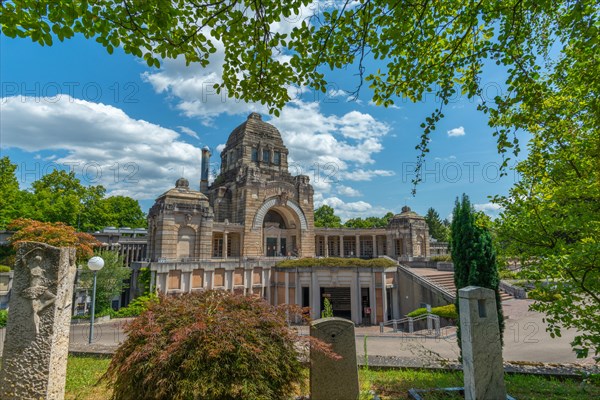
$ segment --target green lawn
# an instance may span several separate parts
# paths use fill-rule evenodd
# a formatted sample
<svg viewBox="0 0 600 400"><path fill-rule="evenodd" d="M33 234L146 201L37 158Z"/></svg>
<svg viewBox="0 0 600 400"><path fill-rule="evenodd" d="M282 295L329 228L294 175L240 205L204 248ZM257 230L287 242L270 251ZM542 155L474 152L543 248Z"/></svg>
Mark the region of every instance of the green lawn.
<svg viewBox="0 0 600 400"><path fill-rule="evenodd" d="M374 389L384 400L409 399L407 393L410 388L456 387L462 385L462 372L433 372L417 370L397 370L377 371L360 371L361 386L362 390ZM572 380L560 380L529 375L505 375L508 393L519 400L576 400L596 398L600 398L600 386L590 384ZM97 381L107 369L110 359L87 356L69 356L67 379L67 392L66 399L91 400L105 400L110 399L110 390L103 385L96 385ZM449 399L453 397L432 395L427 396L426 400L435 399Z"/></svg>

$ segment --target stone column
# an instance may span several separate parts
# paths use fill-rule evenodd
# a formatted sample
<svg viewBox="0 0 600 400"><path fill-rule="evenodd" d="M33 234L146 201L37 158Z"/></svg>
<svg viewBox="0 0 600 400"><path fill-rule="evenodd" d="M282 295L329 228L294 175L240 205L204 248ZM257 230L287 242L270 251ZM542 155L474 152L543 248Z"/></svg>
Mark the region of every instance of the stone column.
<svg viewBox="0 0 600 400"><path fill-rule="evenodd" d="M326 234L324 237L324 255L325 257L329 257L329 253L328 238L329 238Z"/></svg>
<svg viewBox="0 0 600 400"><path fill-rule="evenodd" d="M340 252L339 250L340 257L344 258L344 237L345 236L341 235L339 237L339 246Z"/></svg>
<svg viewBox="0 0 600 400"><path fill-rule="evenodd" d="M311 318L315 319L320 318L320 312L321 314L320 305L320 289L318 277L315 267L310 269L311 279L311 285L310 289L311 297L310 303L311 313L312 313Z"/></svg>
<svg viewBox="0 0 600 400"><path fill-rule="evenodd" d="M355 256L358 258L360 258L361 253L360 248L360 235L355 235Z"/></svg>
<svg viewBox="0 0 600 400"><path fill-rule="evenodd" d="M3 352L2 367L0 374L0 398L6 400L36 399L64 400L70 324L72 295L76 266L75 249L67 248L58 248L41 243L27 242L19 245L15 266L7 329Z"/></svg>
<svg viewBox="0 0 600 400"><path fill-rule="evenodd" d="M459 290L459 299L462 352L464 377L465 400L487 399L492 400L506 400L506 390L503 375L503 362L496 304L494 290L474 286L470 286Z"/></svg>
<svg viewBox="0 0 600 400"><path fill-rule="evenodd" d="M377 243L377 237L376 235L372 235L373 249L373 257L377 257L378 256Z"/></svg>
<svg viewBox="0 0 600 400"><path fill-rule="evenodd" d="M223 235L223 244L222 248L223 253L222 255L225 260L227 258L228 250L228 232L224 232Z"/></svg>

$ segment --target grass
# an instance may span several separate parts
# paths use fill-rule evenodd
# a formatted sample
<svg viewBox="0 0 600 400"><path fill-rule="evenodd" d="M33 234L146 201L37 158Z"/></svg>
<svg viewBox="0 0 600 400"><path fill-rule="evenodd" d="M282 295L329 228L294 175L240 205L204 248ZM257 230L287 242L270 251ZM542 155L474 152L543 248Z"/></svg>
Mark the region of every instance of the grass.
<svg viewBox="0 0 600 400"><path fill-rule="evenodd" d="M382 400L401 400L408 399L408 390L412 388L424 389L428 388L455 387L463 385L463 377L461 372L451 372L429 371L407 369L405 370L373 370L365 371L360 369L360 383L361 391L367 391L372 388L381 396ZM505 379L508 393L517 399L540 400L578 400L592 398L600 398L600 388L597 384L583 383L578 381L565 379L561 380L530 375L506 374ZM70 356L68 362L66 400L109 400L112 392L104 384L96 385L98 380L106 370L110 361L108 358L102 358L91 356ZM438 394L430 394L424 398L428 400L449 399L456 399L461 398ZM308 392L308 384L303 384L301 390Z"/></svg>
<svg viewBox="0 0 600 400"><path fill-rule="evenodd" d="M66 392L65 400L106 400L110 399L112 391L103 384L97 384L98 380L106 371L110 362L110 358L94 356L69 356L67 367Z"/></svg>

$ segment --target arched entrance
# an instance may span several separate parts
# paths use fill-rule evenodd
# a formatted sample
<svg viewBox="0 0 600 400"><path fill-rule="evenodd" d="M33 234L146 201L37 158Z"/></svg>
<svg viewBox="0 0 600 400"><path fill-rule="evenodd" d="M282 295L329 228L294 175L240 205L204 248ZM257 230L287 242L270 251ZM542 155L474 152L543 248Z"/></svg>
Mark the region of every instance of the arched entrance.
<svg viewBox="0 0 600 400"><path fill-rule="evenodd" d="M266 214L263 223L264 253L267 257L271 257L294 256L298 254L299 231L296 219L290 211L283 210L279 207L272 207Z"/></svg>

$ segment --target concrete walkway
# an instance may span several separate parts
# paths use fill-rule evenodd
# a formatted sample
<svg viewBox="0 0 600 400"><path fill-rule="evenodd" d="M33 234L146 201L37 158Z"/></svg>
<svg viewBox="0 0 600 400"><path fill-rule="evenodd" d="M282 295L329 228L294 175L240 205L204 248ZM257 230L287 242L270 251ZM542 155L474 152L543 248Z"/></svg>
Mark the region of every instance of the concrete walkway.
<svg viewBox="0 0 600 400"><path fill-rule="evenodd" d="M532 301L514 299L503 302L503 308L506 319L506 326L504 334L504 360L512 362L565 364L570 363L581 365L594 365L595 362L591 356L586 359L577 359L570 346L576 332L572 330L563 330L562 337L553 339L545 330L546 325L542 320L544 315L527 310ZM389 328L381 335L378 325L369 327L356 327L357 354L364 357L364 338L366 337L368 355L374 357L386 357L409 360L426 366L430 363L454 362L458 359L459 351L456 340L455 327L442 328L442 338L436 338L413 335L409 336L399 333L391 333ZM95 337L93 345L88 344L89 325L85 324L71 325L70 350L74 352L101 352L112 353L125 338L124 329L127 320L113 320L95 325ZM297 327L300 334L308 334L308 327ZM3 341L3 330L0 330L0 341Z"/></svg>

